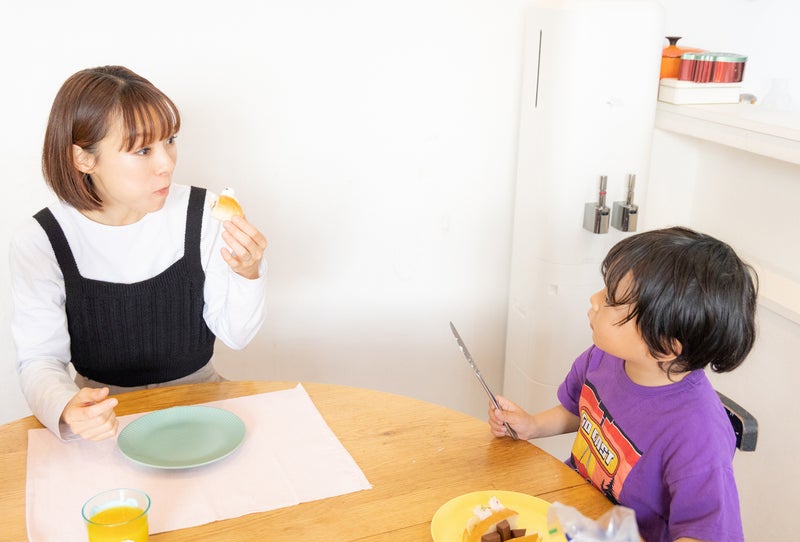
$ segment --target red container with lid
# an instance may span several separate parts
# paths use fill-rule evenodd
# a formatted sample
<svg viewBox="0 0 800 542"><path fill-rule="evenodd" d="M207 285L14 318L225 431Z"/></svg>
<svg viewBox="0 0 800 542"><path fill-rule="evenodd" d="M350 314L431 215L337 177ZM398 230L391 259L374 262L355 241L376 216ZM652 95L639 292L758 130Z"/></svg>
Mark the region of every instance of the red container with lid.
<svg viewBox="0 0 800 542"><path fill-rule="evenodd" d="M711 82L713 73L714 61L714 54L704 53L696 57L693 73L693 81L695 82L704 83Z"/></svg>
<svg viewBox="0 0 800 542"><path fill-rule="evenodd" d="M739 54L731 53L715 53L714 66L711 81L715 82L725 83L742 82L744 70L747 57Z"/></svg>
<svg viewBox="0 0 800 542"><path fill-rule="evenodd" d="M677 79L683 81L691 81L699 83L737 83L742 81L747 57L736 53L716 52L689 52L681 54Z"/></svg>
<svg viewBox="0 0 800 542"><path fill-rule="evenodd" d="M699 53L683 53L680 58L680 61L677 79L684 81L693 81L697 62L700 55Z"/></svg>

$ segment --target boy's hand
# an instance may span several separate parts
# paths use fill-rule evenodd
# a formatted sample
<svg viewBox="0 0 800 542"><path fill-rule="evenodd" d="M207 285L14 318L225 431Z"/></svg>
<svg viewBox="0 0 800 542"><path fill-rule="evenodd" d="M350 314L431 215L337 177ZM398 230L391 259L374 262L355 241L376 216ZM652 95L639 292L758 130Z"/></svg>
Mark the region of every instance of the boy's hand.
<svg viewBox="0 0 800 542"><path fill-rule="evenodd" d="M495 396L501 408L497 410L490 402L489 409L489 423L492 434L497 437L510 436L504 423L508 423L521 439L525 440L530 437L525 436L525 421L528 417L527 413L517 405L509 400L501 396Z"/></svg>

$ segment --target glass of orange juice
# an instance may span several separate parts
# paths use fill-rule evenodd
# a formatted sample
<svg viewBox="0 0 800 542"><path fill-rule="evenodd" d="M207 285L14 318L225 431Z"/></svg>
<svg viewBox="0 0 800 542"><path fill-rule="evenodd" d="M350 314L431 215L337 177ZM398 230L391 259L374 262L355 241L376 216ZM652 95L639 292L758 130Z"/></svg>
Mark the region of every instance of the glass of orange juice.
<svg viewBox="0 0 800 542"><path fill-rule="evenodd" d="M150 497L145 493L136 489L124 488L118 488L95 495L84 504L82 511L83 518L87 526L89 542L148 542L148 522L147 517L150 506Z"/></svg>

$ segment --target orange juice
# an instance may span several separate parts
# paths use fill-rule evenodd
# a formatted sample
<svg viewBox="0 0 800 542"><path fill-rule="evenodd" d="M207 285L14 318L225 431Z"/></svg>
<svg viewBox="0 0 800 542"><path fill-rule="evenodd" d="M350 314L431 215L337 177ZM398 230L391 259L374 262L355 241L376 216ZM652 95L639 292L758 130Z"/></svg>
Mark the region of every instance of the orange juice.
<svg viewBox="0 0 800 542"><path fill-rule="evenodd" d="M87 523L89 542L148 542L148 528L147 515L143 509L131 506L116 506L101 511L91 517Z"/></svg>

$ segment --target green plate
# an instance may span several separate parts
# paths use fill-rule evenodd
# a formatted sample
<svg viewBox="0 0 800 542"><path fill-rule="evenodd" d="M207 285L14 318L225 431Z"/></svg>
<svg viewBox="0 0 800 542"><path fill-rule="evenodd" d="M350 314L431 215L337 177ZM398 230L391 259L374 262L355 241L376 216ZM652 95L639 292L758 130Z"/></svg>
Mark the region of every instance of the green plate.
<svg viewBox="0 0 800 542"><path fill-rule="evenodd" d="M517 527L526 529L528 535L537 532L542 540L547 532L547 513L550 503L534 496L516 492L499 490L488 490L475 492L455 497L440 507L433 517L431 523L431 534L434 542L460 542L468 520L472 517L474 508L478 505L486 505L491 497L496 497L504 507L515 510L518 514Z"/></svg>
<svg viewBox="0 0 800 542"><path fill-rule="evenodd" d="M238 416L224 409L201 406L180 406L152 412L141 417L127 425L118 436L118 445L123 454L131 460L142 465L166 469L185 469L209 464L227 457L241 446L246 432L244 424Z"/></svg>

